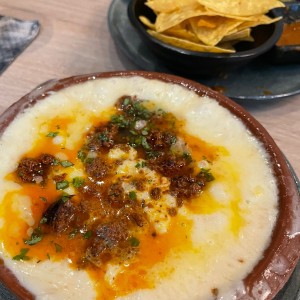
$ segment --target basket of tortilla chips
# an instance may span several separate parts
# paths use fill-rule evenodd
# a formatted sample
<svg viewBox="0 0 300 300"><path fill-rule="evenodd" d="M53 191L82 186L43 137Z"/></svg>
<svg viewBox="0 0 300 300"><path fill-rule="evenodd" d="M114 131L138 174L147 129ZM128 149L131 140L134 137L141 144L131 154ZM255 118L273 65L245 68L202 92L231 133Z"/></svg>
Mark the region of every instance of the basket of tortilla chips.
<svg viewBox="0 0 300 300"><path fill-rule="evenodd" d="M270 49L280 37L282 30L281 16L276 17L271 13L272 9L285 6L281 1L273 0L224 0L220 1L212 0L131 0L128 9L129 18L141 37L165 64L181 73L194 74L215 74L239 66L264 53Z"/></svg>

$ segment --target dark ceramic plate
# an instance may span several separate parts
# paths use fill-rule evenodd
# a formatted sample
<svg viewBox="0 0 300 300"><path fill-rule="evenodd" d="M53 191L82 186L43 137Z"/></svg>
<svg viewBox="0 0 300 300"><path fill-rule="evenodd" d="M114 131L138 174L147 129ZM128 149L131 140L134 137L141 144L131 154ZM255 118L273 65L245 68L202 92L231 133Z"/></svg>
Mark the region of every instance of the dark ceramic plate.
<svg viewBox="0 0 300 300"><path fill-rule="evenodd" d="M225 73L217 77L189 78L220 91L221 91L227 96L241 103L252 101L272 101L300 93L300 64L284 65L273 65L267 62L266 58L260 58L244 67L232 72ZM149 71L155 71L169 73L174 73L166 67L163 62L156 57L141 40L138 34L128 18L127 11L129 0L113 0L110 7L108 15L108 23L110 31L118 49L132 62L141 69Z"/></svg>

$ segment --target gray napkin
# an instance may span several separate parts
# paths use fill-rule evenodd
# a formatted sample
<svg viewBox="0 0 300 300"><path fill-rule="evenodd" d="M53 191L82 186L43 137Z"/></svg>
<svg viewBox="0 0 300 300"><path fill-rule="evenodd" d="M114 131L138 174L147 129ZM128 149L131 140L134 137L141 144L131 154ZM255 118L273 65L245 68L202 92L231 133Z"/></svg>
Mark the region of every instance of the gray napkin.
<svg viewBox="0 0 300 300"><path fill-rule="evenodd" d="M37 35L39 31L40 25L38 21L24 21L16 19L10 17L0 16L0 74L5 70L24 49L28 46Z"/></svg>

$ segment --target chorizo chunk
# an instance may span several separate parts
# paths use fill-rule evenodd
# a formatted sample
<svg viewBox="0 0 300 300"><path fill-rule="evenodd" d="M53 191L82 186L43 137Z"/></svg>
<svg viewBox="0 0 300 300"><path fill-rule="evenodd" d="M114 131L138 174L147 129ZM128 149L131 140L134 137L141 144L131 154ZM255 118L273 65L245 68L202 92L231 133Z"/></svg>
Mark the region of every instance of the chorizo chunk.
<svg viewBox="0 0 300 300"><path fill-rule="evenodd" d="M151 148L151 149L156 150L160 150L169 149L173 142L173 141L177 140L175 139L177 138L168 132L164 132L157 130L152 130L148 136L147 137L147 141Z"/></svg>
<svg viewBox="0 0 300 300"><path fill-rule="evenodd" d="M191 175L183 175L185 176L176 177L171 179L170 189L172 193L178 197L179 198L189 199L199 194L204 186L205 184L205 180L198 178L194 177Z"/></svg>
<svg viewBox="0 0 300 300"><path fill-rule="evenodd" d="M114 208L119 208L125 205L125 196L121 181L118 181L109 186L108 191L107 199L110 205Z"/></svg>
<svg viewBox="0 0 300 300"><path fill-rule="evenodd" d="M16 173L17 173L18 177L20 177L23 182L33 183L39 181L45 181L49 167L49 166L53 164L55 158L51 155L47 154L43 154L36 158L23 158L18 165ZM42 180L37 180L38 176L42 178Z"/></svg>
<svg viewBox="0 0 300 300"><path fill-rule="evenodd" d="M61 200L57 201L51 205L49 207L44 214L43 217L46 221L46 224L52 226L53 230L58 233L62 233L73 227L78 211L77 209L72 202L73 201L66 201L65 203Z"/></svg>
<svg viewBox="0 0 300 300"><path fill-rule="evenodd" d="M88 144L88 148L94 151L98 151L102 148L106 148L108 149L112 148L115 144L115 137L117 136L118 132L118 126L114 125L115 124L110 124L107 126L103 126L97 127L95 131L90 137L89 143Z"/></svg>
<svg viewBox="0 0 300 300"><path fill-rule="evenodd" d="M129 235L128 236L127 222L123 220L117 220L111 222L99 225L96 230L96 237L92 241L90 245L86 251L86 258L95 265L100 266L114 257L114 258L122 256L125 251L129 250L130 246L127 242Z"/></svg>
<svg viewBox="0 0 300 300"><path fill-rule="evenodd" d="M160 173L165 176L170 177L180 176L186 173L189 162L182 157L173 155L171 154L164 154L162 155L161 155L156 158L150 160L151 169L152 168Z"/></svg>
<svg viewBox="0 0 300 300"><path fill-rule="evenodd" d="M99 157L94 158L91 162L86 163L85 167L88 175L98 180L99 179L103 179L109 172L109 167L107 163L101 158Z"/></svg>

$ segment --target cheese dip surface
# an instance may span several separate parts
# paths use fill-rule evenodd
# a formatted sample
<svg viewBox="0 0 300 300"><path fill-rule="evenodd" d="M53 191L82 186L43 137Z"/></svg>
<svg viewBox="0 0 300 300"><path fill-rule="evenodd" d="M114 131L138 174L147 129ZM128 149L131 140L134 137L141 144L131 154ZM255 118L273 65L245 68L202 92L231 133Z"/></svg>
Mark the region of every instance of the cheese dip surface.
<svg viewBox="0 0 300 300"><path fill-rule="evenodd" d="M202 299L233 299L236 289L244 290L243 280L260 260L270 241L277 214L278 197L277 185L266 153L260 143L237 118L211 98L199 95L179 85L134 76L126 78L98 79L75 85L53 93L18 115L0 137L0 154L3 159L0 171L0 222L1 258L25 288L39 299Z"/></svg>

